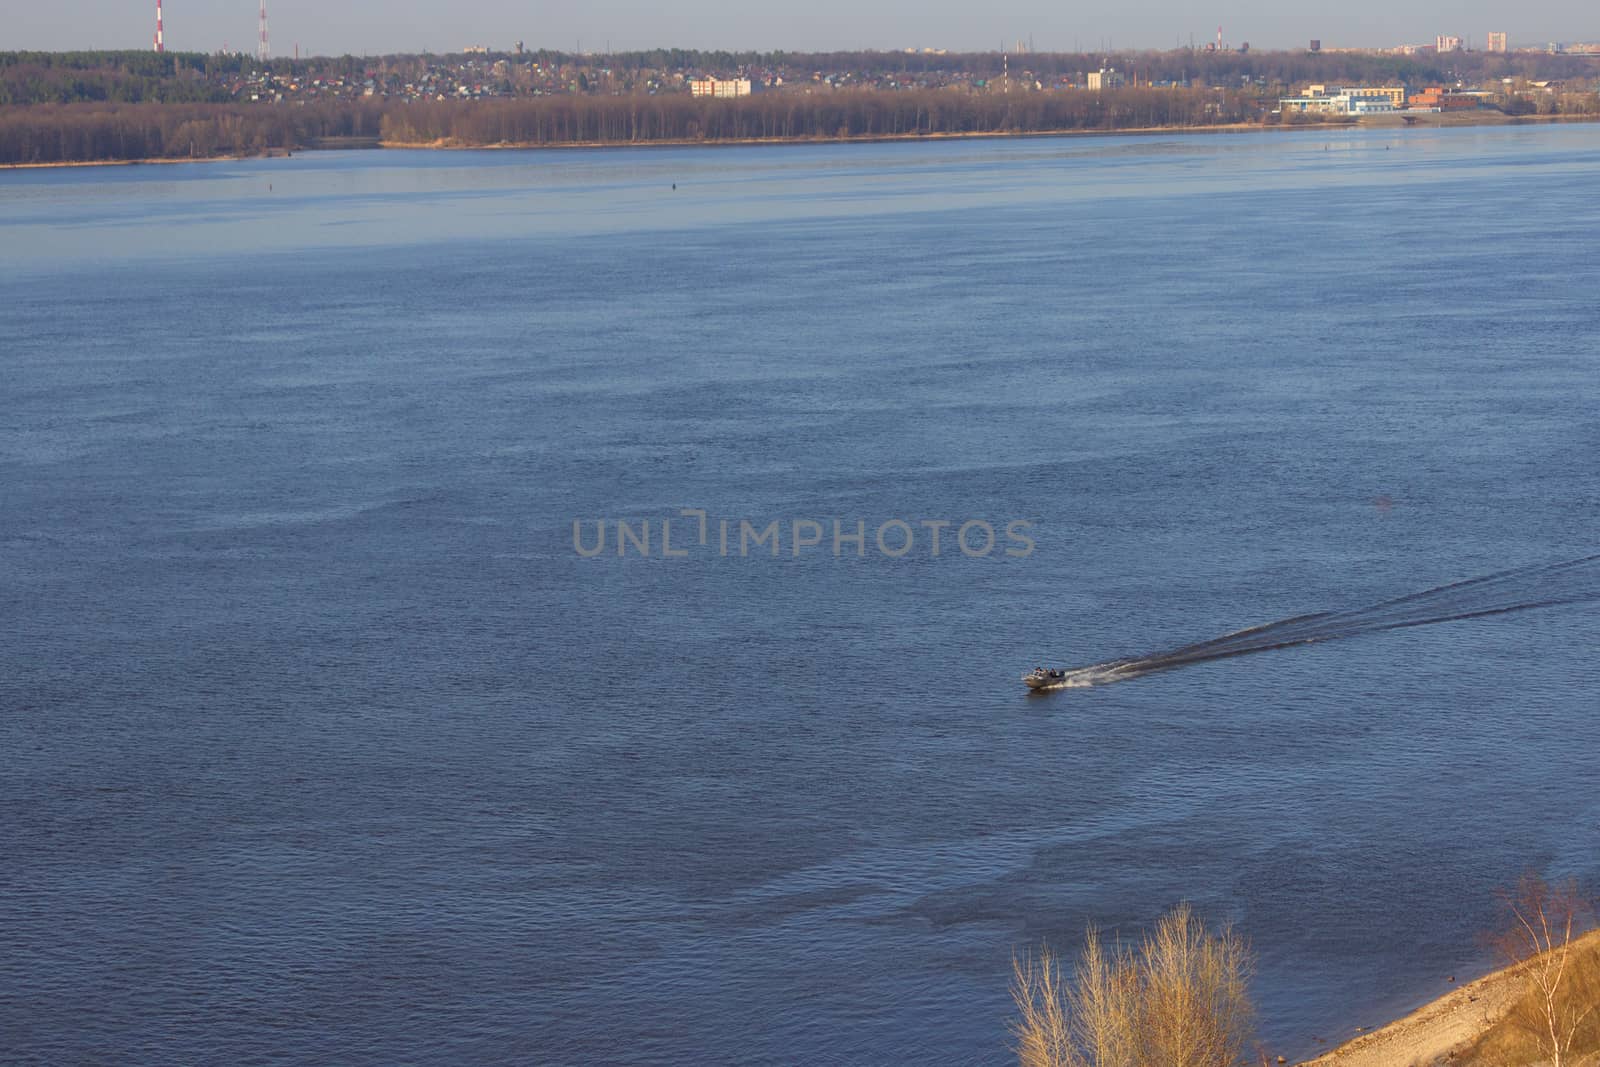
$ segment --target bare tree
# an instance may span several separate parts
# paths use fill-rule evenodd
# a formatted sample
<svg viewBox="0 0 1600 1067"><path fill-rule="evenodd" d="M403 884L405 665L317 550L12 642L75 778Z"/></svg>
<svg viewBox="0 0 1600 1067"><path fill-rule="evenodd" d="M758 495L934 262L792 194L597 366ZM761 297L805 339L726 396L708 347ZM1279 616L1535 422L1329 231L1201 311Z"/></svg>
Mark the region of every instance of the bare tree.
<svg viewBox="0 0 1600 1067"><path fill-rule="evenodd" d="M1091 927L1070 982L1050 951L1014 963L1013 995L1020 1015L1013 1025L1021 1067L1230 1067L1241 1062L1250 1034L1253 1015L1247 988L1251 966L1250 953L1241 937L1229 928L1212 935L1187 904L1181 904L1159 922L1134 950L1121 946L1107 947L1098 931Z"/></svg>
<svg viewBox="0 0 1600 1067"><path fill-rule="evenodd" d="M1513 1008L1507 1022L1533 1039L1554 1067L1564 1067L1580 1029L1600 1006L1600 981L1593 967L1574 951L1574 939L1594 917L1593 907L1571 880L1554 886L1535 876L1526 874L1513 889L1498 895L1507 916L1504 932L1496 939L1496 946L1512 966L1523 969L1529 992Z"/></svg>
<svg viewBox="0 0 1600 1067"><path fill-rule="evenodd" d="M1226 928L1220 935L1210 935L1188 905L1184 903L1162 920L1142 948L1141 981L1144 993L1142 1036L1149 1064L1169 1064L1175 1067L1218 1067L1239 1062L1249 1035L1252 1014L1247 987L1250 965L1247 948L1237 934Z"/></svg>
<svg viewBox="0 0 1600 1067"><path fill-rule="evenodd" d="M1013 958L1013 995L1020 1017L1012 1023L1021 1067L1080 1067L1084 1062L1074 1048L1066 1005L1067 996L1058 961L1047 948L1037 957Z"/></svg>
<svg viewBox="0 0 1600 1067"><path fill-rule="evenodd" d="M1134 958L1126 948L1119 946L1108 952L1097 929L1092 926L1086 932L1085 946L1069 997L1075 1047L1084 1050L1084 1062L1088 1067L1137 1062L1140 1020L1140 971Z"/></svg>

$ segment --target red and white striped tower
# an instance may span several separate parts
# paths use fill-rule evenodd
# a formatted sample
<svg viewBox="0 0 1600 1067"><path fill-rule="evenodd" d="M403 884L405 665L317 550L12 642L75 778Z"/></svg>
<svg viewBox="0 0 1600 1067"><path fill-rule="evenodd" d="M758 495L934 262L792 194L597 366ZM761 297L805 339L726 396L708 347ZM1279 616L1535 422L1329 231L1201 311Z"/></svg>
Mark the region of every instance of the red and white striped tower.
<svg viewBox="0 0 1600 1067"><path fill-rule="evenodd" d="M163 20L162 13L162 0L156 0L156 26L154 40L154 51L158 53L164 52Z"/></svg>
<svg viewBox="0 0 1600 1067"><path fill-rule="evenodd" d="M270 57L267 16L265 0L261 0L259 12L259 34L258 57L263 62L267 61Z"/></svg>

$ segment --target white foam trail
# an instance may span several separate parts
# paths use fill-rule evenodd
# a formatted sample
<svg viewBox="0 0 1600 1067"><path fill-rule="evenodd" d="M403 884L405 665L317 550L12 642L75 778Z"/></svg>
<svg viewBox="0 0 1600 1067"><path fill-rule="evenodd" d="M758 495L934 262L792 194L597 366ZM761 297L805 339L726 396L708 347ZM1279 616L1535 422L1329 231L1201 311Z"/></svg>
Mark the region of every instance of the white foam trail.
<svg viewBox="0 0 1600 1067"><path fill-rule="evenodd" d="M1246 628L1219 637L1144 656L1110 661L1066 670L1060 680L1038 691L1099 686L1159 671L1246 654L1403 628L1600 599L1600 554L1573 560L1521 567L1451 583L1359 608L1301 615Z"/></svg>

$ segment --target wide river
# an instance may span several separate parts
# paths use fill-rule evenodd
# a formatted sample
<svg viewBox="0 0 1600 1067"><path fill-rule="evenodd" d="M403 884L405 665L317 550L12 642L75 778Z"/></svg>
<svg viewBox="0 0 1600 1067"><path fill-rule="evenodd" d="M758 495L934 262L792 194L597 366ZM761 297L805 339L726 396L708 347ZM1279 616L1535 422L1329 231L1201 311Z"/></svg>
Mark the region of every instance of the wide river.
<svg viewBox="0 0 1600 1067"><path fill-rule="evenodd" d="M1356 607L1461 578L1592 554L1600 515L1600 125L685 149L324 153L268 161L0 172L0 1058L9 1063L1007 1063L1011 955L1046 942L1070 953L1088 921L1131 935L1181 899L1251 939L1264 1047L1294 1058L1388 1019L1491 963L1476 936L1495 922L1494 891L1523 872L1600 877L1600 609L1592 602L1364 635L1029 697L1018 674L1158 650L1300 613Z"/></svg>

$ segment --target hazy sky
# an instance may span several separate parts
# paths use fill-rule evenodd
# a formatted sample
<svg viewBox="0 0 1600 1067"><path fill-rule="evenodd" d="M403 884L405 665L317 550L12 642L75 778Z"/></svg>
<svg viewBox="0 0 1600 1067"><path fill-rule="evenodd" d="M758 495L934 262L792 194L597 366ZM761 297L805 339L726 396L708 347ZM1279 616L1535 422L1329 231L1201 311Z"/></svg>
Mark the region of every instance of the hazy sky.
<svg viewBox="0 0 1600 1067"><path fill-rule="evenodd" d="M1329 47L1430 43L1438 33L1458 34L1480 48L1488 31L1506 30L1515 45L1600 39L1600 3L1595 0L1464 0L1448 5L1400 0L1348 0L1340 6L1289 4L1264 0L1213 0L1208 6L1187 0L1124 0L1093 6L1034 0L1002 0L998 3L934 0L587 0L267 0L273 54L317 54L450 51L477 44L508 49L519 38L532 48L619 50L659 46L809 50L926 47L984 51L1031 37L1037 50L1165 47L1214 39L1219 22L1230 46L1246 40L1255 48L1301 47L1313 36ZM147 48L153 36L154 0L1 0L0 49ZM165 0L166 42L175 50L255 49L258 0Z"/></svg>

